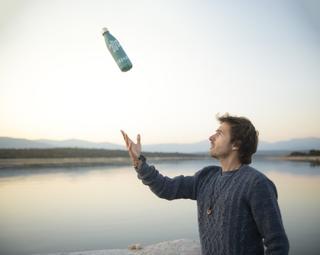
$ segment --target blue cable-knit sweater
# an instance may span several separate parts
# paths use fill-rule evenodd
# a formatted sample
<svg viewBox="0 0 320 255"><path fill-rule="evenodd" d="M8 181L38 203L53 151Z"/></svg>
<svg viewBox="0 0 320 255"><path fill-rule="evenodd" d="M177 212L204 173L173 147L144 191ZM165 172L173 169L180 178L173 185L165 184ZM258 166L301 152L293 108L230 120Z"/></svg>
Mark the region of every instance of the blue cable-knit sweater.
<svg viewBox="0 0 320 255"><path fill-rule="evenodd" d="M192 176L186 176L182 175L172 178L162 175L154 166L147 163L146 158L142 155L136 170L138 174L138 178L146 185L159 197L167 200L180 199L188 199L197 200L199 230L202 255L287 255L289 250L289 244L282 221L280 211L277 200L277 191L274 183L270 180L262 173L253 168L248 165L243 165L237 170L227 172L223 172L220 166L208 166L198 171Z"/></svg>

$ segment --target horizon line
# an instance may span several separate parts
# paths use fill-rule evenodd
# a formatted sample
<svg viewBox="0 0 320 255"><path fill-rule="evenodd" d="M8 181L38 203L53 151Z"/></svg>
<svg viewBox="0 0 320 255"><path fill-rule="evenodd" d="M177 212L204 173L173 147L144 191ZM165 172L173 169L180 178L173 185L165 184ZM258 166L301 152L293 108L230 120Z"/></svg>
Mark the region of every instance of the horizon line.
<svg viewBox="0 0 320 255"><path fill-rule="evenodd" d="M36 139L24 138L14 137L4 136L0 136L0 138L18 139L32 141L46 140L53 141L58 141L58 142L74 140L86 142L94 143L98 144L105 143L116 145L121 145L123 144L114 143L106 141L98 142L82 139L77 138L57 139L40 138ZM305 136L307 137L302 137L292 138L274 141L272 142L264 140L259 140L259 144L260 142L269 143L274 143L288 141L296 140L309 139L320 139L320 137L312 136ZM202 139L204 140L199 140L194 142L180 143L176 142L152 143L146 144L146 143L143 145L159 145L164 144L162 145L171 144L192 144L202 142L206 140L207 139Z"/></svg>

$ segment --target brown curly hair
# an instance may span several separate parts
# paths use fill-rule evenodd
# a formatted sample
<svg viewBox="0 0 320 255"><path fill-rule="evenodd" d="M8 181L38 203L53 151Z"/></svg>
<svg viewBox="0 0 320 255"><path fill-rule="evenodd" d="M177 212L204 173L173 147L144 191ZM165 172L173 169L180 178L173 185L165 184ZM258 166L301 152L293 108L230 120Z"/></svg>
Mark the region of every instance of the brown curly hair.
<svg viewBox="0 0 320 255"><path fill-rule="evenodd" d="M242 164L250 164L252 161L252 155L257 151L258 141L258 137L259 133L249 119L243 117L231 116L227 113L221 116L216 116L221 125L224 122L229 124L231 128L231 143L235 143L235 145L239 147L239 159Z"/></svg>

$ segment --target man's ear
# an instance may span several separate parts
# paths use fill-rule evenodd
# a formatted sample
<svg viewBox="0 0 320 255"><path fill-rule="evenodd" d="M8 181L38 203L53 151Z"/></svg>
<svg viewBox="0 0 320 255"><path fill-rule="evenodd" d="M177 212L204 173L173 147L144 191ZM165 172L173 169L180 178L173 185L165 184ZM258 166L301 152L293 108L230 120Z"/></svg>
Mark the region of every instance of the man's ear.
<svg viewBox="0 0 320 255"><path fill-rule="evenodd" d="M240 142L234 142L232 146L232 150L236 150L234 151L239 150L240 146Z"/></svg>

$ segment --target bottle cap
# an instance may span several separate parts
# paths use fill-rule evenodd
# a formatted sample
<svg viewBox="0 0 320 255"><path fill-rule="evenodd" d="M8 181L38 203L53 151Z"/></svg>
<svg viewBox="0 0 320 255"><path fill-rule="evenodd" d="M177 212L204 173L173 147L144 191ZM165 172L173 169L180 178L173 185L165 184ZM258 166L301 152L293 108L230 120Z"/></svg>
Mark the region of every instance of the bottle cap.
<svg viewBox="0 0 320 255"><path fill-rule="evenodd" d="M102 30L102 34L105 34L103 33L110 31L105 27L103 27Z"/></svg>

